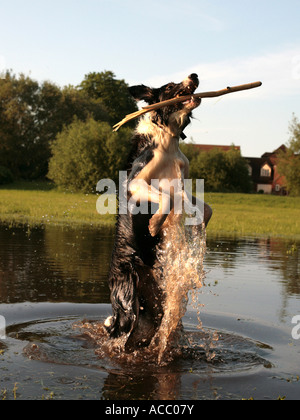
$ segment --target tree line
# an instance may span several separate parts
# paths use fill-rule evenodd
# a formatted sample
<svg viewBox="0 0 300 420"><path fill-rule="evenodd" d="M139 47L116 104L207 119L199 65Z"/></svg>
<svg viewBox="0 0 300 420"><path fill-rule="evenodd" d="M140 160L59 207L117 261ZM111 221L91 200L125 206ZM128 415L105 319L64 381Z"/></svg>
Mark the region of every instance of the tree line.
<svg viewBox="0 0 300 420"><path fill-rule="evenodd" d="M128 87L124 80L117 80L112 72L93 73L87 74L79 86L75 87L70 85L62 88L48 81L40 83L23 74L16 76L11 70L0 76L0 182L7 182L12 179L22 179L29 180L45 178L48 174L50 162L57 138L62 133L67 132L69 127L75 122L84 124L91 120L109 126L114 124L124 117L126 113L136 112L138 106L128 92ZM74 144L74 149L70 151L71 156L76 150L78 145Z"/></svg>
<svg viewBox="0 0 300 420"><path fill-rule="evenodd" d="M118 171L125 168L125 164L130 147L130 140L135 122L129 124L116 133L112 131L112 126L119 121L127 114L137 111L137 104L128 92L128 84L123 80L118 80L112 71L89 73L77 87L70 85L62 88L48 81L40 83L22 74L17 76L11 71L6 71L0 78L0 185L18 179L31 180L48 178L60 187L73 191L94 192L98 181L104 177L118 181ZM205 191L234 192L252 192L252 186L246 161L242 157L239 151L234 148L227 152L218 149L200 153L192 144L181 143L181 148L190 160L190 179L205 179ZM280 167L282 174L286 175L288 186L291 192L300 195L300 124L295 115L290 127L291 137L287 156L281 156ZM293 164L288 158L293 155Z"/></svg>
<svg viewBox="0 0 300 420"><path fill-rule="evenodd" d="M250 177L246 160L241 155L240 150L237 150L232 144L232 148L226 152L218 148L203 152L196 149L193 144L182 144L181 149L188 158L190 162L190 179L205 179L205 191L210 192L237 192L250 193L253 188L252 182Z"/></svg>

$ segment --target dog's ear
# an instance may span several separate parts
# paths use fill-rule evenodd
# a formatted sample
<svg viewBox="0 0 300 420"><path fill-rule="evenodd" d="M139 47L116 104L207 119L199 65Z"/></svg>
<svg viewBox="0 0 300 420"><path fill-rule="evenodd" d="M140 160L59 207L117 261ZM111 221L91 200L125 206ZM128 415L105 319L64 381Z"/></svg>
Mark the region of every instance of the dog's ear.
<svg viewBox="0 0 300 420"><path fill-rule="evenodd" d="M135 86L129 87L129 91L132 96L138 101L143 100L147 102L148 104L152 104L154 100L154 94L153 89L144 85L139 85Z"/></svg>

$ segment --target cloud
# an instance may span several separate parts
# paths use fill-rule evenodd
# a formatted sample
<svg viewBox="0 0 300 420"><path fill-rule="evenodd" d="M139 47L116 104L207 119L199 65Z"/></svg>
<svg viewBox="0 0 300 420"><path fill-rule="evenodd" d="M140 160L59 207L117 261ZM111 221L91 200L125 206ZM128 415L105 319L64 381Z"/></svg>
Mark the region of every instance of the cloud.
<svg viewBox="0 0 300 420"><path fill-rule="evenodd" d="M243 92L233 96L237 99L251 98L260 99L267 99L285 96L294 96L300 94L300 46L286 48L276 52L269 52L261 55L231 59L219 61L198 63L191 67L167 76L162 75L150 79L147 83L153 86L159 86L170 81L178 81L182 80L190 73L197 73L201 81L201 90L218 90L225 87L258 81L259 80L263 82L263 87L257 90L254 96L251 91Z"/></svg>
<svg viewBox="0 0 300 420"><path fill-rule="evenodd" d="M6 68L6 60L4 56L0 55L0 72L5 70Z"/></svg>

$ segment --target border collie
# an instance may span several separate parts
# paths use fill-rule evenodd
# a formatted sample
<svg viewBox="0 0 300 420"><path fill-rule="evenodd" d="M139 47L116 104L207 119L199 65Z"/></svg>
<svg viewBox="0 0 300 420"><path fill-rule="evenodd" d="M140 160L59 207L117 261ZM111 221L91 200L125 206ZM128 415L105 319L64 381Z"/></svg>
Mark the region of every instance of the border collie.
<svg viewBox="0 0 300 420"><path fill-rule="evenodd" d="M192 111L201 104L201 99L193 99L152 111L142 117L138 123L132 142L132 147L129 155L127 167L128 178L126 188L127 200L147 206L148 212L131 211L126 214L119 214L116 227L115 243L111 263L109 278L113 315L106 320L104 325L112 338L126 336L125 350L131 351L137 348L149 346L161 323L163 315L163 292L160 287L163 268L158 261L157 254L158 247L164 240L164 232L168 226L179 222L180 218L174 211L176 188L170 189L170 181L178 179L180 186L189 176L189 161L179 149L179 140L186 137L183 132L190 122ZM198 75L192 74L180 83L169 83L159 88L151 88L144 85L129 87L131 95L138 101L143 100L150 105L180 96L192 94L199 86ZM192 204L204 208L202 221L207 225L212 215L211 207L191 196ZM156 189L151 183L156 179Z"/></svg>

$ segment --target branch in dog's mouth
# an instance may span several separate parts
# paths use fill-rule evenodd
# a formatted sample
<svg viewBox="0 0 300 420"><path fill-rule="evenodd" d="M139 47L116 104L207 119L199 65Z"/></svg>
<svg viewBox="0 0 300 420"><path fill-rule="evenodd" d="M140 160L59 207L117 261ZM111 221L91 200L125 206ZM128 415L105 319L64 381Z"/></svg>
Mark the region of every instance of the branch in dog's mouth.
<svg viewBox="0 0 300 420"><path fill-rule="evenodd" d="M217 97L231 93L257 88L263 85L261 81L232 87L228 87L222 90L218 91L204 92L196 94L192 94L178 97L151 105L145 106L141 110L134 113L128 115L121 121L115 125L114 124L113 130L116 131L122 126L128 122L141 116L149 112L171 105L182 102L186 105L192 104L192 101L196 98L208 98Z"/></svg>

